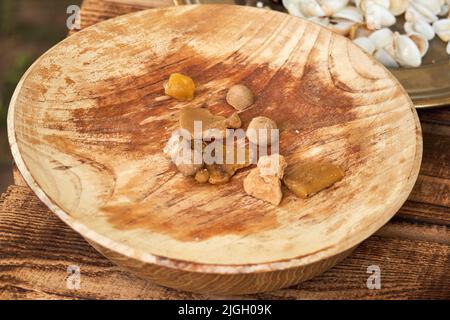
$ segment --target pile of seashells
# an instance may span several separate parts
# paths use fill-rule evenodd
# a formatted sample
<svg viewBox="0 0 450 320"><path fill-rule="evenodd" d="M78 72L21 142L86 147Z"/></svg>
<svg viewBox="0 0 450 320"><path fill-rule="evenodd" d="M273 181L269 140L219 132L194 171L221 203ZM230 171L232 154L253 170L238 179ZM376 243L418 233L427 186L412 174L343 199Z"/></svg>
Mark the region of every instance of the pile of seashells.
<svg viewBox="0 0 450 320"><path fill-rule="evenodd" d="M447 43L447 53L450 54L450 16L449 12L450 0L282 0L283 5L292 15L308 19L325 26L342 35L347 36L354 42L386 66L391 68L406 67L419 67L422 63L422 59L428 51L429 43L436 35L443 41ZM393 32L389 27L395 25L397 18L403 14L405 21L403 28L405 33Z"/></svg>

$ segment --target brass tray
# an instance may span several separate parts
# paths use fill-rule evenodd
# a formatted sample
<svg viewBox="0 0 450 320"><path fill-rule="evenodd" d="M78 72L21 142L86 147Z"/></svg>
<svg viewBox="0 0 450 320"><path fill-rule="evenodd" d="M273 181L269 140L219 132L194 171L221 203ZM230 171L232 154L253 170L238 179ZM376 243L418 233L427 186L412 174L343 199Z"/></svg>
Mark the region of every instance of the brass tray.
<svg viewBox="0 0 450 320"><path fill-rule="evenodd" d="M430 48L428 53L423 59L423 63L421 67L415 68L408 68L390 69L390 70L406 90L417 108L429 108L450 106L450 58L446 51L445 44L436 36L430 43ZM220 3L255 6L257 2L262 2L265 6L269 6L272 10L285 11L282 5L268 0L174 0L175 5L207 3ZM395 28L400 29L404 22L399 20ZM277 1L281 3L281 0Z"/></svg>

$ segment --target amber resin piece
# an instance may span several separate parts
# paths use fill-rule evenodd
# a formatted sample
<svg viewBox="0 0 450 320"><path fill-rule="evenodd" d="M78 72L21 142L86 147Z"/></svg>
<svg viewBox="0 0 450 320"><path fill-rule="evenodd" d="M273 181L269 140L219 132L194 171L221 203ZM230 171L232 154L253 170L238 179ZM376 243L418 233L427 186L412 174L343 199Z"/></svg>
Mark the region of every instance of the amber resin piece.
<svg viewBox="0 0 450 320"><path fill-rule="evenodd" d="M240 118L238 114L237 113L233 113L230 117L227 118L223 121L219 121L219 123L215 122L211 124L210 123L210 128L214 128L222 126L223 127L224 126L227 128L231 128L236 129L241 127L242 123Z"/></svg>
<svg viewBox="0 0 450 320"><path fill-rule="evenodd" d="M241 125L241 121L236 112L228 118L221 120L215 121L211 123L207 126L203 132L203 140L210 141L216 139L223 139L227 137L227 129L238 129Z"/></svg>
<svg viewBox="0 0 450 320"><path fill-rule="evenodd" d="M165 83L164 88L165 90L165 94L179 100L191 100L194 98L195 84L193 80L189 77L178 73L174 73L170 75L169 80Z"/></svg>
<svg viewBox="0 0 450 320"><path fill-rule="evenodd" d="M222 184L228 182L231 178L240 169L247 167L251 165L249 149L245 146L241 146L240 144L235 142L234 145L233 158L231 162L227 162L227 158L230 159L231 155L227 157L233 149L231 145L223 144L223 159L222 164L217 163L206 165L209 175L209 184ZM245 156L244 161L239 161L238 155L238 151L243 149L244 147Z"/></svg>
<svg viewBox="0 0 450 320"><path fill-rule="evenodd" d="M344 176L343 170L337 166L329 163L318 163L312 162L310 163L300 163L288 169L283 179L284 184L297 196L301 198L306 198L328 187L341 180Z"/></svg>
<svg viewBox="0 0 450 320"><path fill-rule="evenodd" d="M226 168L226 165L214 164L210 164L212 165L206 165L206 168L209 174L209 178L208 182L211 184L222 184L226 183L230 180L232 176Z"/></svg>
<svg viewBox="0 0 450 320"><path fill-rule="evenodd" d="M206 108L199 108L185 107L180 112L179 123L180 121L180 127L189 131L194 138L195 121L201 122L202 126L202 137L196 137L201 138L206 141L210 141L217 138L226 138L226 129L238 129L241 125L241 121L237 113L232 114L231 116L227 118L222 116L214 115Z"/></svg>
<svg viewBox="0 0 450 320"><path fill-rule="evenodd" d="M212 114L208 109L204 108L198 108L186 107L181 109L179 119L180 127L187 130L194 136L194 129L195 121L198 121L202 123L202 131L204 131L211 127L211 124L214 123L224 121L227 119L222 116L217 116Z"/></svg>
<svg viewBox="0 0 450 320"><path fill-rule="evenodd" d="M195 175L195 180L200 183L204 183L208 182L208 181L210 177L208 170L205 168L197 171Z"/></svg>

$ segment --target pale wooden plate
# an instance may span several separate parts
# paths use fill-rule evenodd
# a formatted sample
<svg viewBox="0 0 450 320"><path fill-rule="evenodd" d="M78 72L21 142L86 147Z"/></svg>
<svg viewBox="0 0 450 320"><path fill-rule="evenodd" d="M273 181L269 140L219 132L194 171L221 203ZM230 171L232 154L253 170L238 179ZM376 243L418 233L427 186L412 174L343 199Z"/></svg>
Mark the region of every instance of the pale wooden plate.
<svg viewBox="0 0 450 320"><path fill-rule="evenodd" d="M149 10L120 17L95 25L68 38L39 58L23 77L14 94L8 114L9 138L14 159L25 180L47 206L109 258L126 268L164 285L192 291L219 293L244 293L275 289L303 281L330 267L389 220L406 200L418 175L422 151L421 130L413 104L395 78L383 67L346 39L318 26L285 14L237 6L202 5ZM200 185L180 175L162 154L163 146L178 123L178 111L185 106L208 106L213 113L232 114L224 99L227 88L236 83L246 83L256 94L256 104L240 114L245 128L253 116L264 115L274 119L281 129L281 150L290 164L305 160L330 161L341 166L347 175L341 182L307 200L299 199L285 189L282 204L276 207L246 195L241 184L248 171L244 170L223 186ZM193 102L161 101L163 83L173 71L190 75L199 86Z"/></svg>

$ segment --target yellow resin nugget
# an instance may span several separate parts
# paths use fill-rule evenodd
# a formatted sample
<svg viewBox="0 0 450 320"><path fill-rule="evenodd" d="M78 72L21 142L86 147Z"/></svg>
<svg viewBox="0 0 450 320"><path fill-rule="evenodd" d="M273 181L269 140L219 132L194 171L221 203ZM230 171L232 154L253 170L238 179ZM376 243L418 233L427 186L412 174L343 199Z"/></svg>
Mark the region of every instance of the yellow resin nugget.
<svg viewBox="0 0 450 320"><path fill-rule="evenodd" d="M189 77L178 73L174 73L170 75L169 80L165 83L164 87L166 95L170 96L178 100L191 100L194 98L195 84L193 80Z"/></svg>

